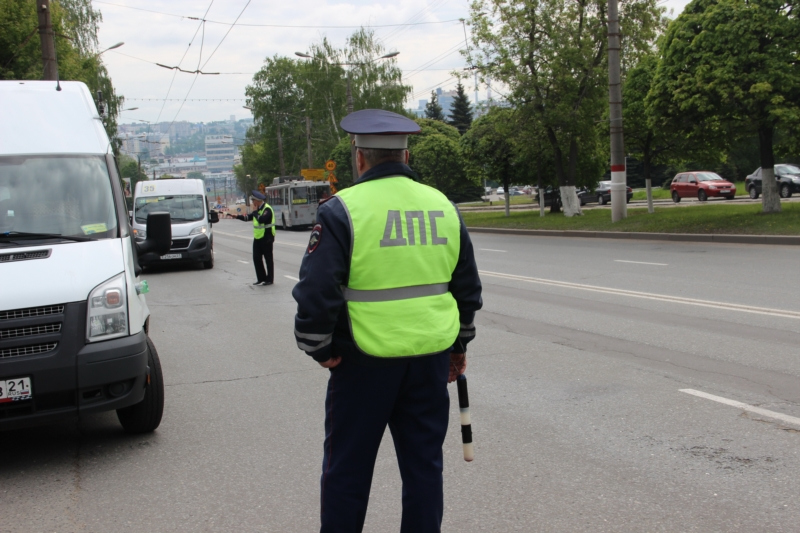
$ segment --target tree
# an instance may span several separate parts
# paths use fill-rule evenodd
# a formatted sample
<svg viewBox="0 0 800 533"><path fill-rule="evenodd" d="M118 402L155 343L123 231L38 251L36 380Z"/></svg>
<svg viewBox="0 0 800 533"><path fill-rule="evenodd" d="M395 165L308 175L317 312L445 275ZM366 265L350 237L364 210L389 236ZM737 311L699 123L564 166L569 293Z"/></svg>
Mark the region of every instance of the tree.
<svg viewBox="0 0 800 533"><path fill-rule="evenodd" d="M248 173L261 175L296 174L307 165L306 116L311 120L312 146L316 166L321 166L340 141L343 133L339 127L339 122L347 113L347 88L349 84L355 110L367 108L379 108L400 111L410 88L401 83L402 72L394 59L374 60L384 54L384 50L371 31L362 28L349 37L344 47L336 48L326 39L311 45L308 52L309 58L299 59L276 56L266 59L264 65L246 89L248 104L253 110L255 125L247 134L247 143L254 148L243 147L243 163ZM346 180L344 168L340 165L337 175Z"/></svg>
<svg viewBox="0 0 800 533"><path fill-rule="evenodd" d="M445 120L442 107L439 105L437 96L435 92L431 90L431 100L426 104L425 111L425 117L429 119L436 120L444 122Z"/></svg>
<svg viewBox="0 0 800 533"><path fill-rule="evenodd" d="M259 183L258 176L247 174L243 165L234 165L233 170L238 189L244 192L245 200L245 204L249 207L250 203L249 202L250 192L256 189Z"/></svg>
<svg viewBox="0 0 800 533"><path fill-rule="evenodd" d="M579 158L582 151L598 154L599 132L596 126L602 119L606 106L607 85L606 54L607 28L605 0L541 0L537 1L475 0L471 7L471 22L473 29L473 41L481 56L476 63L482 78L497 80L509 88L508 102L527 113L535 113L537 119L524 121L543 130L550 148L566 216L581 214L575 186L580 184ZM657 7L656 0L633 0L624 4L621 16L629 44L646 47L655 39L662 9Z"/></svg>
<svg viewBox="0 0 800 533"><path fill-rule="evenodd" d="M102 91L105 110L103 123L116 153L119 146L115 141L117 129L117 117L124 98L117 96L106 69L97 53L97 38L98 26L102 19L100 12L94 10L90 0L62 0L51 3L51 19L55 36L55 44L60 80L72 80L85 82L94 96L98 90ZM41 45L38 35L38 19L35 2L23 0L0 0L0 49L0 79L36 80L42 77Z"/></svg>
<svg viewBox="0 0 800 533"><path fill-rule="evenodd" d="M731 124L740 125L747 131L758 135L763 182L762 212L779 212L781 207L774 175L774 138L776 129L783 124L800 122L800 66L797 55L797 44L800 40L800 21L797 3L778 0L694 0L668 28L661 49L661 59L650 96L650 104L665 124L678 124L691 134L708 136L722 144L726 142L725 136Z"/></svg>
<svg viewBox="0 0 800 533"><path fill-rule="evenodd" d="M466 174L464 167L464 162L460 144L460 135L457 129L441 121L430 119L416 119L421 128L420 134L409 136L409 163L411 167L419 176L422 182L435 188L443 193L452 201L456 202L480 199L480 181Z"/></svg>
<svg viewBox="0 0 800 533"><path fill-rule="evenodd" d="M187 178L190 179L204 179L204 176L202 172L196 171L192 171L187 173Z"/></svg>
<svg viewBox="0 0 800 533"><path fill-rule="evenodd" d="M459 82L456 88L456 96L450 107L450 124L458 129L459 133L462 135L468 130L472 123L473 119L473 115L469 99L465 93L463 85Z"/></svg>
<svg viewBox="0 0 800 533"><path fill-rule="evenodd" d="M476 120L460 141L464 158L467 175L479 183L486 179L498 180L502 182L504 189L508 190L512 183L517 156L513 140L513 129L510 125L514 122L512 110L494 107L485 115ZM505 194L505 215L510 217L510 195Z"/></svg>

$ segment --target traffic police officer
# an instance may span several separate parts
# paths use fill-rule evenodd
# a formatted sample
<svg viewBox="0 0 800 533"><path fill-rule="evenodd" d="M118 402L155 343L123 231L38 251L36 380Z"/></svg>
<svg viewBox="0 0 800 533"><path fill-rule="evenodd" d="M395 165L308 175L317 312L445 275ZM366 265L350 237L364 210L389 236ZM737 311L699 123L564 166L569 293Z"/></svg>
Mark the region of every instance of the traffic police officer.
<svg viewBox="0 0 800 533"><path fill-rule="evenodd" d="M321 532L359 532L363 528L375 460L387 423L393 438L403 484L402 532L439 532L443 515L442 446L448 425L449 405L447 383L464 371L466 344L475 336L474 315L481 306L481 285L469 235L455 206L439 191L417 182L416 174L408 167L407 135L421 131L414 121L384 110L362 110L349 115L340 122L344 131L355 134L359 177L353 186L339 192L320 206L293 295L298 304L294 332L299 347L330 372L326 400L325 438L321 483Z"/></svg>
<svg viewBox="0 0 800 533"><path fill-rule="evenodd" d="M253 190L250 197L254 208L250 214L236 215L235 218L245 221L253 221L253 260L257 277L257 281L252 285L273 285L274 277L273 246L275 233L275 219L274 212L271 207L266 201L266 196L259 191ZM266 272L264 267L266 261Z"/></svg>

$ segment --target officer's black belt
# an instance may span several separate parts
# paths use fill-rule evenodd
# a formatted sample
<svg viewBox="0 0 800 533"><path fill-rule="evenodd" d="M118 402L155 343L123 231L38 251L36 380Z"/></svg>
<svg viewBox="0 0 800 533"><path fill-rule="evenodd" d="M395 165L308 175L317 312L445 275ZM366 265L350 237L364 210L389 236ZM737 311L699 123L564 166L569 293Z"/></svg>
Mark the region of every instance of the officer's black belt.
<svg viewBox="0 0 800 533"><path fill-rule="evenodd" d="M449 290L449 283L439 283L437 284L419 285L389 289L367 290L361 290L342 287L345 300L349 302L381 302L401 300L446 294Z"/></svg>
<svg viewBox="0 0 800 533"><path fill-rule="evenodd" d="M266 229L275 226L275 224L270 224L268 225L259 225L253 227L256 229Z"/></svg>

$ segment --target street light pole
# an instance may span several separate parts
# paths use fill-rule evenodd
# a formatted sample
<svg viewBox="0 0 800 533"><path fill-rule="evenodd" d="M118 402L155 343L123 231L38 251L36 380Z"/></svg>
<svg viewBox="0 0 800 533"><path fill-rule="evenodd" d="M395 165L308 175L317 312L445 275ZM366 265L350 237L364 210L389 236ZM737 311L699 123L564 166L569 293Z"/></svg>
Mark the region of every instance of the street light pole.
<svg viewBox="0 0 800 533"><path fill-rule="evenodd" d="M626 192L626 170L623 131L622 98L620 68L620 53L621 49L618 4L618 0L608 0L608 50L609 72L609 96L611 175L612 181L610 190L611 200L612 222L617 222L627 217Z"/></svg>

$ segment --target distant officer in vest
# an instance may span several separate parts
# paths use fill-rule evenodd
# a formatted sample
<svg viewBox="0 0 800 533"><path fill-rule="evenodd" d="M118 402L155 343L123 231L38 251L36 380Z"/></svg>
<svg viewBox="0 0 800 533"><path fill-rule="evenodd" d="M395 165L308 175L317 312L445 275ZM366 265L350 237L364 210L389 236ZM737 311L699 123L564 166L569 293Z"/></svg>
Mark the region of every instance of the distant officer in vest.
<svg viewBox="0 0 800 533"><path fill-rule="evenodd" d="M253 259L257 280L253 285L271 285L274 281L273 247L275 232L275 219L274 212L271 207L266 201L266 196L259 191L253 190L250 198L254 210L249 214L234 216L240 220L253 222ZM263 263L266 262L266 271Z"/></svg>
<svg viewBox="0 0 800 533"><path fill-rule="evenodd" d="M296 344L330 373L326 400L325 435L321 483L321 532L360 532L363 528L376 456L387 424L393 437L403 485L401 533L440 532L443 512L443 443L448 425L449 401L447 385L466 369L466 344L475 336L474 315L482 306L480 281L469 235L455 206L441 192L420 183L408 164L407 136L421 131L414 121L384 110L361 110L342 119L342 129L355 135L358 180L320 206L293 295L298 304L295 325Z"/></svg>

